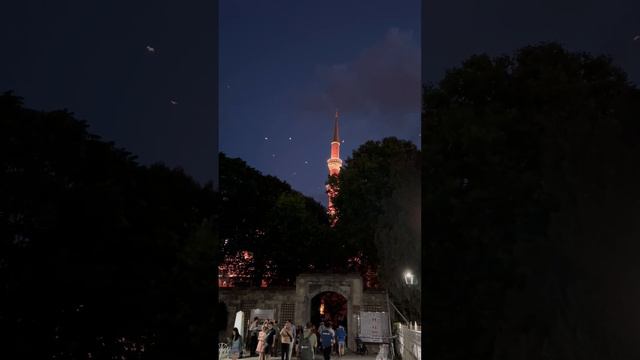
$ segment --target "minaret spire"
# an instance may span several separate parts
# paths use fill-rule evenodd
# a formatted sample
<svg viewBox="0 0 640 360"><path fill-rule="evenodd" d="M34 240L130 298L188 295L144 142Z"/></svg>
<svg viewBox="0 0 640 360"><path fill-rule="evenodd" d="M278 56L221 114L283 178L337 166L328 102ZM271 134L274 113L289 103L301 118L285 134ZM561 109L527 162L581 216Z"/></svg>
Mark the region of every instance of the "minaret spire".
<svg viewBox="0 0 640 360"><path fill-rule="evenodd" d="M339 115L338 109L336 109L335 116L335 121L334 126L333 137L332 142L339 142L339 127L338 123Z"/></svg>
<svg viewBox="0 0 640 360"><path fill-rule="evenodd" d="M338 125L339 113L336 108L333 133L333 138L331 142L331 154L327 162L330 177L338 176L342 165L342 161L340 158L340 148L339 127ZM327 184L328 204L328 213L331 219L332 227L337 220L335 206L334 208L333 201L338 193L338 188L333 185Z"/></svg>

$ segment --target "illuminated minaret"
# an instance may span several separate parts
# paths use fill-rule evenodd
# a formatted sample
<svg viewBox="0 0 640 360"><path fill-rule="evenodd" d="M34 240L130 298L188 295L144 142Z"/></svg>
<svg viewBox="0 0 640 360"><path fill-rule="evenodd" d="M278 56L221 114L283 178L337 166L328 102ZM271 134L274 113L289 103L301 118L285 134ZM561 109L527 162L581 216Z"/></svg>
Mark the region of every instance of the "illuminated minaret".
<svg viewBox="0 0 640 360"><path fill-rule="evenodd" d="M336 109L333 136L331 143L331 155L327 162L330 177L331 176L338 176L342 165L342 161L340 158L340 145L338 121L338 112ZM333 204L333 200L337 194L338 189L328 184L326 188L328 196L328 213L331 218L333 224L335 224L336 218L335 219L336 212Z"/></svg>

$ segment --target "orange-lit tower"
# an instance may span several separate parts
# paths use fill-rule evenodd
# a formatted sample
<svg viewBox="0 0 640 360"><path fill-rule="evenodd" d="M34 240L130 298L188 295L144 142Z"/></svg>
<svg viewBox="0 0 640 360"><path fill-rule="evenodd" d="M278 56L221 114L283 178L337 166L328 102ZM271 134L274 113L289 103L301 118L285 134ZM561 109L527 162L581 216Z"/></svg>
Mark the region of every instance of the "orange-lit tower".
<svg viewBox="0 0 640 360"><path fill-rule="evenodd" d="M338 176L342 165L342 161L340 158L340 145L338 121L339 114L336 109L333 136L331 143L331 155L327 162L330 176ZM328 213L331 218L332 224L335 224L336 218L336 212L333 201L338 192L337 188L328 184L326 188L328 196Z"/></svg>

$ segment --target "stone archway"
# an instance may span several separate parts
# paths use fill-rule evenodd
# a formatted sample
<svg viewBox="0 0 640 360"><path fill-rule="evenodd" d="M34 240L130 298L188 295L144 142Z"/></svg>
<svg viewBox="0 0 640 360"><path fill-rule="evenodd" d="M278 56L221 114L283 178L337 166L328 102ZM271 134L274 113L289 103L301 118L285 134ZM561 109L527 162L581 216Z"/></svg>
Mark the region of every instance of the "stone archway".
<svg viewBox="0 0 640 360"><path fill-rule="evenodd" d="M310 303L310 319L313 324L317 326L323 320L326 324L329 320L335 326L342 325L348 330L348 320L347 299L342 295L335 292L322 292L311 298Z"/></svg>
<svg viewBox="0 0 640 360"><path fill-rule="evenodd" d="M360 312L363 298L363 285L361 276L358 274L301 274L296 278L295 313L295 323L302 326L311 320L311 302L313 298L322 293L327 292L334 292L344 297L347 301L347 323L351 324L347 329L348 342L347 347L353 351L355 348L355 337L357 336L356 319L356 315Z"/></svg>

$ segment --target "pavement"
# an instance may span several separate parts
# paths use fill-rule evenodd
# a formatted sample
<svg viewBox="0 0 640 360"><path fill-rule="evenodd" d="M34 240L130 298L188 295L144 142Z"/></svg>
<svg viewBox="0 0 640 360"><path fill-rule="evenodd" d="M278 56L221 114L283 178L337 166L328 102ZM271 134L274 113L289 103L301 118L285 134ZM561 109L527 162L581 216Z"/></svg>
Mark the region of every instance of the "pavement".
<svg viewBox="0 0 640 360"><path fill-rule="evenodd" d="M355 353L346 352L344 356L340 357L332 354L331 360L371 360L376 358L377 354L359 355ZM315 354L315 360L324 360L322 354ZM271 356L269 360L282 360L281 356L275 357ZM257 357L246 357L246 356L241 359L256 360L259 358ZM293 356L291 360L298 360L301 359L297 356Z"/></svg>

